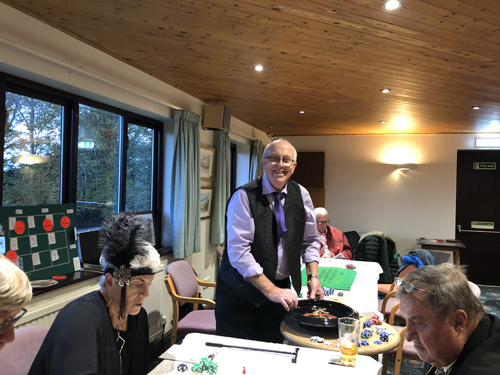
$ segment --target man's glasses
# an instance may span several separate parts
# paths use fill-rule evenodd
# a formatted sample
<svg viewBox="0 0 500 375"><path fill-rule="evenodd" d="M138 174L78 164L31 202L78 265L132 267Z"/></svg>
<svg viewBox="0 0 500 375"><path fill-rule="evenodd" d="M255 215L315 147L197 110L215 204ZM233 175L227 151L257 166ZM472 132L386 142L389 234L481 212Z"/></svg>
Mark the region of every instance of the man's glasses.
<svg viewBox="0 0 500 375"><path fill-rule="evenodd" d="M16 316L13 319L7 320L0 324L0 333L12 324L14 323L14 324L18 321L25 315L27 311L26 309L22 308L22 311Z"/></svg>
<svg viewBox="0 0 500 375"><path fill-rule="evenodd" d="M396 286L399 287L401 286L405 288L406 293L410 293L414 290L416 290L424 293L433 294L422 289L417 288L412 284L408 282L401 278L396 277L394 281Z"/></svg>
<svg viewBox="0 0 500 375"><path fill-rule="evenodd" d="M330 222L330 220L326 220L328 221L316 221L316 223L320 225L329 224Z"/></svg>
<svg viewBox="0 0 500 375"><path fill-rule="evenodd" d="M273 156L266 156L268 157L264 157L264 159L269 159L270 162L274 164L278 164L281 160L284 166L289 166L296 161L286 156L285 157Z"/></svg>

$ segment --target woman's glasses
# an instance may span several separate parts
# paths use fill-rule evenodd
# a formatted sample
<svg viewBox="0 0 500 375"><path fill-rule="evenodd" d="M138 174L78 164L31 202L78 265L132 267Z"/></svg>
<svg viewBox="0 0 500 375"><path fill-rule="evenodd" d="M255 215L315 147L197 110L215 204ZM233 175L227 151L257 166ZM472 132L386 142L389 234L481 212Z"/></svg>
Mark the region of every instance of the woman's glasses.
<svg viewBox="0 0 500 375"><path fill-rule="evenodd" d="M407 293L411 293L414 290L416 290L424 293L433 294L422 289L417 288L412 284L408 282L401 278L396 277L394 280L396 286L399 287L401 286L404 287L404 288Z"/></svg>
<svg viewBox="0 0 500 375"><path fill-rule="evenodd" d="M0 333L12 324L14 323L14 324L18 321L26 314L27 310L23 308L22 307L22 311L16 316L12 319L8 320L5 321L0 324Z"/></svg>

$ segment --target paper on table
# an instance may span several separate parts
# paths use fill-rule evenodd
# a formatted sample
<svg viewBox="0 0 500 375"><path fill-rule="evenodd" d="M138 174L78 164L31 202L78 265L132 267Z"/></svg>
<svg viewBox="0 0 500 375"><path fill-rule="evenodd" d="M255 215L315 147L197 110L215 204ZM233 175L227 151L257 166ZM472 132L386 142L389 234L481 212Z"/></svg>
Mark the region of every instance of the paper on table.
<svg viewBox="0 0 500 375"><path fill-rule="evenodd" d="M319 281L323 287L349 291L355 279L356 275L356 271L352 270L335 267L319 267ZM305 267L302 271L302 286L307 286L307 271Z"/></svg>

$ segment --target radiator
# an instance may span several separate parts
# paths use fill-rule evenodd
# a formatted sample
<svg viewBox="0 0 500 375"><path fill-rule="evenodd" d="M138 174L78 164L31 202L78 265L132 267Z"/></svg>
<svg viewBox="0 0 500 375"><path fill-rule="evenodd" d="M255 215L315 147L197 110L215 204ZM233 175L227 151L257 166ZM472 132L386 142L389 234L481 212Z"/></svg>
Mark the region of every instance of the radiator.
<svg viewBox="0 0 500 375"><path fill-rule="evenodd" d="M50 328L60 310L68 303L94 290L99 290L99 277L91 280L68 286L64 288L35 297L31 303L26 306L28 311L24 317L16 324L15 329L31 326L42 326ZM162 271L155 276L149 291L149 297L146 298L143 306L148 313L149 331L150 342L161 339L166 318L164 318L167 292L164 282L165 276L165 266Z"/></svg>
<svg viewBox="0 0 500 375"><path fill-rule="evenodd" d="M149 333L150 342L158 340L162 338L166 318L162 312L166 297L168 294L164 281L166 276L164 264L162 267L162 271L156 274L149 290L149 297L145 299L143 306L148 313Z"/></svg>

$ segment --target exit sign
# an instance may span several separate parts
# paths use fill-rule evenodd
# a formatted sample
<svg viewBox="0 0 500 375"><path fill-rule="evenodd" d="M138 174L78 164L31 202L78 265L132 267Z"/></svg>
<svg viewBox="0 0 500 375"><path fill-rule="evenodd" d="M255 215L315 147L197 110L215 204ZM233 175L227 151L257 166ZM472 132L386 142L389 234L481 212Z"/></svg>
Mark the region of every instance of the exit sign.
<svg viewBox="0 0 500 375"><path fill-rule="evenodd" d="M473 162L473 169L478 170L496 170L496 162Z"/></svg>
<svg viewBox="0 0 500 375"><path fill-rule="evenodd" d="M89 142L79 141L78 144L78 148L85 149L90 149L94 148L94 142Z"/></svg>

